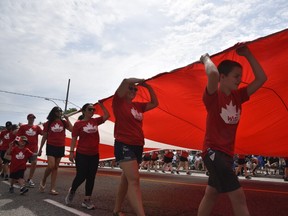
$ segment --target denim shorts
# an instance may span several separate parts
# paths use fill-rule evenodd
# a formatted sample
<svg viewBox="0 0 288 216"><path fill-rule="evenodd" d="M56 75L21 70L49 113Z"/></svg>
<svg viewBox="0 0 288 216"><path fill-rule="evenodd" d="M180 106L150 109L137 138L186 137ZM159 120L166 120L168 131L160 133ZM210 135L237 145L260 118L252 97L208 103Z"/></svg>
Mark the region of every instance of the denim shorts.
<svg viewBox="0 0 288 216"><path fill-rule="evenodd" d="M114 145L114 152L115 158L118 163L126 161L137 160L138 163L140 164L142 160L143 146L133 145L129 145L115 140Z"/></svg>

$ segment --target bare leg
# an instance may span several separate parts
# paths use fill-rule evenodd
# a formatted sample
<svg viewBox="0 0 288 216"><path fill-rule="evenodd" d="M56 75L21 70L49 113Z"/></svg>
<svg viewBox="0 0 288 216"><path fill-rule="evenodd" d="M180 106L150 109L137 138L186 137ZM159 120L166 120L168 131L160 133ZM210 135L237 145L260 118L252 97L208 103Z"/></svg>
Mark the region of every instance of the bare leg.
<svg viewBox="0 0 288 216"><path fill-rule="evenodd" d="M249 212L246 201L246 198L243 190L241 189L243 188L240 188L236 190L228 193L228 195L230 199L232 204L233 210L235 216L248 216L250 215Z"/></svg>
<svg viewBox="0 0 288 216"><path fill-rule="evenodd" d="M33 161L30 166L30 170L29 177L28 179L32 179L34 175L36 169L37 161Z"/></svg>
<svg viewBox="0 0 288 216"><path fill-rule="evenodd" d="M56 186L56 182L58 171L58 169L61 158L55 158L55 162L54 166L52 170L51 177L51 191L54 190L55 190Z"/></svg>
<svg viewBox="0 0 288 216"><path fill-rule="evenodd" d="M207 186L205 192L205 194L201 201L201 202L198 209L198 216L209 216L214 206L215 202L217 199L219 193L218 193L216 189L208 185Z"/></svg>
<svg viewBox="0 0 288 216"><path fill-rule="evenodd" d="M126 188L128 199L131 205L137 216L143 216L145 215L142 201L142 196L140 188L140 179L138 167L138 164L136 160L131 160L133 161L122 162L120 165L123 171L123 173L121 177L121 181L120 186L124 188L119 188L118 195L116 203L117 203L117 209L115 206L115 210L116 210L120 209L119 204L122 204L121 201L123 202L123 198L125 193L125 186L127 189ZM126 179L126 184L125 181L125 177Z"/></svg>
<svg viewBox="0 0 288 216"><path fill-rule="evenodd" d="M121 211L121 207L127 193L128 187L128 182L126 177L124 173L124 171L121 176L121 179L119 187L117 193L116 197L116 201L115 205L114 212L118 212Z"/></svg>

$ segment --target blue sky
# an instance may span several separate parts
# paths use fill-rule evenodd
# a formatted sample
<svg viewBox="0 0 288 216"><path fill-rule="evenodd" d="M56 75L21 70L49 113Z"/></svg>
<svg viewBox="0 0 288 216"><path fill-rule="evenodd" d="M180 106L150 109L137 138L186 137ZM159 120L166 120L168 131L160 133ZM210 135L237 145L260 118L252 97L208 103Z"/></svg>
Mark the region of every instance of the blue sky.
<svg viewBox="0 0 288 216"><path fill-rule="evenodd" d="M0 126L10 119L13 123L26 122L27 113L34 113L37 117L36 122L44 122L54 103L43 98L53 98L65 100L68 80L71 79L69 100L74 104L68 104L68 108L77 108L88 102L94 102L112 95L122 80L128 77L149 78L162 72L166 72L189 64L198 60L200 55L207 52L213 54L221 51L239 42L253 40L284 29L288 27L288 0L278 0L209 1L197 0L107 0L103 1L93 0L47 0L43 1L33 0L0 0L0 25L1 29L0 42ZM40 97L28 97L5 93L1 91L21 93ZM65 102L54 100L64 109Z"/></svg>

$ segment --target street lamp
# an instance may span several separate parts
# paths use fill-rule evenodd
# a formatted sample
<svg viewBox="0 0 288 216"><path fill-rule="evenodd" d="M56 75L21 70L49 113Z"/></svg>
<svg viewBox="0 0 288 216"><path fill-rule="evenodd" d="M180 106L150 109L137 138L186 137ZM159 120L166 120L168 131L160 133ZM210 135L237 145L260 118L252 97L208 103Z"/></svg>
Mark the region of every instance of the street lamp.
<svg viewBox="0 0 288 216"><path fill-rule="evenodd" d="M55 101L49 98L45 98L45 100L53 102L57 107L60 107Z"/></svg>

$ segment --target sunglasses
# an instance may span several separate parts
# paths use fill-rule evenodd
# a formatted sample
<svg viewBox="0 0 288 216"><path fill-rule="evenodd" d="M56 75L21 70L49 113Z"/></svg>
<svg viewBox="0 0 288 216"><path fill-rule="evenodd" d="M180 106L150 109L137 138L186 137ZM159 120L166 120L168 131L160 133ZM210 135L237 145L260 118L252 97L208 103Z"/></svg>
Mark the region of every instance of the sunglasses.
<svg viewBox="0 0 288 216"><path fill-rule="evenodd" d="M87 110L91 112L92 110L94 113L95 109L95 108L88 108Z"/></svg>
<svg viewBox="0 0 288 216"><path fill-rule="evenodd" d="M138 92L137 91L139 90L135 87L129 86L129 90L132 91Z"/></svg>

